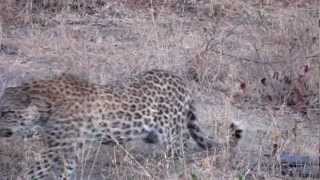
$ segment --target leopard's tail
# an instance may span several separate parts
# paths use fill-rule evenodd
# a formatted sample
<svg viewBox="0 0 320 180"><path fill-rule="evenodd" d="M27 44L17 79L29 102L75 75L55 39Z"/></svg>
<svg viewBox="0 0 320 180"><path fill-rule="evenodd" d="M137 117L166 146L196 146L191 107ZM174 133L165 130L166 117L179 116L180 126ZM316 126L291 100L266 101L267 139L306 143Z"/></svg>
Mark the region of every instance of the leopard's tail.
<svg viewBox="0 0 320 180"><path fill-rule="evenodd" d="M220 151L222 150L224 145L215 141L212 137L208 137L201 129L198 123L198 120L192 108L188 113L188 118L187 127L191 136L198 145L199 146L203 149L208 150L213 150ZM231 135L228 141L228 144L233 147L230 148L232 148L236 147L242 135L242 130L238 128L235 124L232 123L229 128L229 130Z"/></svg>
<svg viewBox="0 0 320 180"><path fill-rule="evenodd" d="M199 146L203 149L209 150L214 148L218 148L218 149L222 148L220 144L214 141L213 138L210 138L207 136L205 134L201 129L198 123L197 117L196 116L193 111L190 110L187 115L188 119L187 123L187 127L191 136L198 145Z"/></svg>

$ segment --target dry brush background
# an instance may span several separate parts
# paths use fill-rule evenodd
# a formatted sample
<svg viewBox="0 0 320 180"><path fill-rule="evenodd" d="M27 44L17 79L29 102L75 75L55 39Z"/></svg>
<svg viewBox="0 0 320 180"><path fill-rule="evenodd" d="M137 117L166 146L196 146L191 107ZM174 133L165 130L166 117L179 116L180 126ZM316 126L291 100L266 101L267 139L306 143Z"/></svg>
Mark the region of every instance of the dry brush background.
<svg viewBox="0 0 320 180"><path fill-rule="evenodd" d="M221 143L228 139L228 125L233 121L243 129L243 136L236 150L220 154L194 153L191 159L175 161L169 158L146 158L140 145L133 145L127 148L117 147L101 147L96 157L94 152L88 153L80 170L78 179L240 179L320 179L319 167L320 145L320 40L320 1L314 0L124 0L0 0L0 95L6 87L16 86L30 79L46 78L65 72L72 73L99 84L106 84L152 68L168 69L177 73L189 80L189 85L194 91L198 116L204 128ZM39 147L42 142L18 139L0 140L0 179L18 179L20 173L35 156L34 149ZM284 169L280 164L284 154L289 154L293 157L309 157L314 164L305 168ZM155 147L143 147L153 151Z"/></svg>

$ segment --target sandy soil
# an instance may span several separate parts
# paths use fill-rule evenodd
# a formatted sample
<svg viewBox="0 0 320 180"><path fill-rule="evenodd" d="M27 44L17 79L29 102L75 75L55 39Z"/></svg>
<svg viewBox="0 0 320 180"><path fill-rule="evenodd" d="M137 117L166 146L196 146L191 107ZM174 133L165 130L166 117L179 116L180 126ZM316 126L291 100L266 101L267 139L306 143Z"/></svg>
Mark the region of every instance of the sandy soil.
<svg viewBox="0 0 320 180"><path fill-rule="evenodd" d="M280 158L283 153L288 153L298 156L309 156L314 162L306 178L320 178L319 170L320 142L320 95L319 85L320 81L319 20L320 4L316 1L256 1L252 0L226 1L160 1L153 4L142 0L128 1L105 1L102 5L88 4L74 10L67 8L53 12L51 8L39 8L35 2L33 12L28 3L17 6L9 1L4 1L1 12L0 35L0 95L6 87L16 86L31 79L46 78L65 72L75 74L95 83L104 84L119 80L147 69L157 68L171 70L188 79L194 92L198 117L206 131L220 142L225 143L228 138L228 126L234 121L244 132L236 151L217 154L204 152L194 152L184 159L176 160L154 153L158 147L142 144L130 144L126 147L101 147L99 153L89 152L84 157L76 179L242 179L300 179L299 170L293 168L293 176L283 175L279 166ZM37 139L25 141L18 138L7 140L0 139L0 179L17 179L19 175L37 155L33 151L42 145ZM294 100L294 105L289 105L283 97ZM286 83L287 77L292 83Z"/></svg>

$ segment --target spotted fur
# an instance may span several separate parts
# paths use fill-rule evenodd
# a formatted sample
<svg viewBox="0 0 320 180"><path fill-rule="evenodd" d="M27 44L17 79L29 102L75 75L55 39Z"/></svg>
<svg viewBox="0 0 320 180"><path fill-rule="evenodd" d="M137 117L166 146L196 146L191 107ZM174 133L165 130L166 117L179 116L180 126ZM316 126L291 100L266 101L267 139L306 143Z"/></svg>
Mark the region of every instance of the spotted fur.
<svg viewBox="0 0 320 180"><path fill-rule="evenodd" d="M1 114L0 122L5 123L0 128L0 136L9 137L18 132L22 132L32 126L39 126L42 130L42 134L47 144L45 151L41 152L41 159L34 164L27 173L30 179L43 179L48 176L50 172L54 171L60 179L70 179L77 163L76 149L82 147L84 143L93 142L105 144L120 144L135 140L142 140L147 143L162 145L169 148L183 148L186 141L191 137L202 149L210 149L218 144L206 137L198 125L190 90L187 87L182 78L163 70L150 70L142 73L124 82L113 85L101 85L93 84L69 75L65 75L49 80L39 80L30 82L18 87L7 89L1 99L2 104L0 108ZM4 101L11 102L8 106L4 106ZM28 114L29 119L24 118Z"/></svg>

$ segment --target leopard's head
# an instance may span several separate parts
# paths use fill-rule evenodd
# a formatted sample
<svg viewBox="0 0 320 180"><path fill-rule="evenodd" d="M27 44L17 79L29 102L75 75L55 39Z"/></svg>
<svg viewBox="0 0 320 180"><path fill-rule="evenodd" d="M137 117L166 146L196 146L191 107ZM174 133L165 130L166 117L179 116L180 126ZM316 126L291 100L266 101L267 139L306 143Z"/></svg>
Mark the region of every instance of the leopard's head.
<svg viewBox="0 0 320 180"><path fill-rule="evenodd" d="M33 134L38 122L40 118L40 114L35 106L31 106L23 109L10 109L2 108L0 111L0 137L8 138L14 135L19 135L24 137L28 137L32 135Z"/></svg>
<svg viewBox="0 0 320 180"><path fill-rule="evenodd" d="M7 88L2 96L0 100L0 138L3 137L7 138L17 134L25 136L32 130L34 122L40 119L40 114L36 106L32 106L30 99L27 95L22 93L19 89L15 88Z"/></svg>

